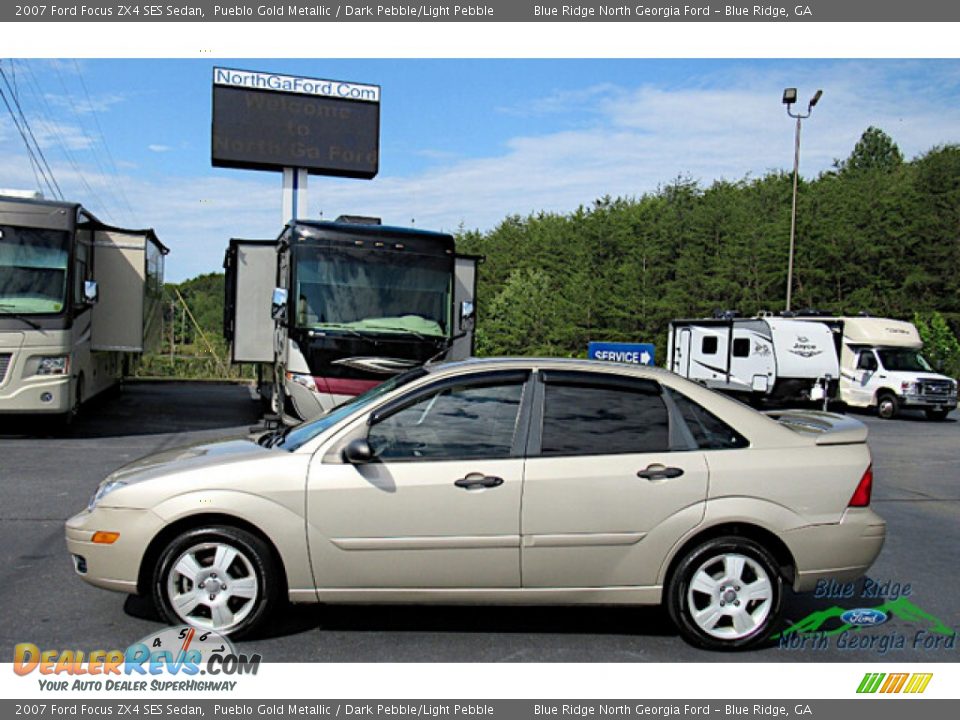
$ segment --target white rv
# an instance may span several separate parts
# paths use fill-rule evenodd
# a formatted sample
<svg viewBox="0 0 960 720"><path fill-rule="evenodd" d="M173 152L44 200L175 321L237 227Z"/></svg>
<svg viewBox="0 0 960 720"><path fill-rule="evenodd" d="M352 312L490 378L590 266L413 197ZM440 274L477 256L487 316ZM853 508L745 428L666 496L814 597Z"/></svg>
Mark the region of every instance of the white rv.
<svg viewBox="0 0 960 720"><path fill-rule="evenodd" d="M915 326L910 322L874 317L811 317L804 318L812 327L816 323L828 325L841 338L839 399L849 406L863 408L875 408L880 417L890 419L903 408L922 409L930 419L943 420L957 405L957 384L955 380L936 373L921 354L922 342Z"/></svg>
<svg viewBox="0 0 960 720"><path fill-rule="evenodd" d="M50 414L69 422L82 403L118 383L131 359L159 341L164 248L152 230L129 230L105 225L78 204L0 195L0 414Z"/></svg>
<svg viewBox="0 0 960 720"><path fill-rule="evenodd" d="M272 407L286 423L311 419L396 375L430 361L464 359L473 354L477 268L480 257L456 254L454 238L448 234L380 225L376 218L346 216L334 221L291 220L276 241L231 239L225 258L225 298L224 335L231 345L231 362L258 364L261 397L270 396Z"/></svg>
<svg viewBox="0 0 960 720"><path fill-rule="evenodd" d="M777 317L747 318L726 317L714 319L677 320L670 322L668 334L667 367L677 374L721 391L780 401L818 401L831 396L839 380L839 362L832 332L828 326Z"/></svg>

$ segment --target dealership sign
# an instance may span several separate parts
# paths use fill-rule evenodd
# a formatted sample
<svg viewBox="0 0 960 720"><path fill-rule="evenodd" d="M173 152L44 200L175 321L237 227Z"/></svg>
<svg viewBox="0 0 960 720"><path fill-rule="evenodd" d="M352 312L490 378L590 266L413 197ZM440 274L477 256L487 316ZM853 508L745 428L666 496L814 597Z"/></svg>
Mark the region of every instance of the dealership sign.
<svg viewBox="0 0 960 720"><path fill-rule="evenodd" d="M623 343L601 342L590 342L588 346L588 359L642 365L654 365L654 345L650 343Z"/></svg>
<svg viewBox="0 0 960 720"><path fill-rule="evenodd" d="M313 174L370 179L378 173L379 161L380 86L323 79L214 67L213 75L212 164L217 167L275 170L286 168L302 168Z"/></svg>

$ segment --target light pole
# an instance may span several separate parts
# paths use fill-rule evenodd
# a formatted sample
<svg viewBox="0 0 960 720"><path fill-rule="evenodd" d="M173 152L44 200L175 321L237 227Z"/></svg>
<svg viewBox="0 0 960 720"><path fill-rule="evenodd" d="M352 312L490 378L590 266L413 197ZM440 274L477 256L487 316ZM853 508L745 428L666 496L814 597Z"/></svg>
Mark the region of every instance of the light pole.
<svg viewBox="0 0 960 720"><path fill-rule="evenodd" d="M796 119L795 143L793 181L792 204L788 263L788 270L785 309L788 313L791 309L792 289L792 281L794 258L797 206L799 158L801 125L802 120L810 117L813 108L818 102L822 95L822 90L818 89L809 102L806 114L792 112L791 108L797 99L797 88L786 88L783 93L782 101L786 108L788 116Z"/></svg>

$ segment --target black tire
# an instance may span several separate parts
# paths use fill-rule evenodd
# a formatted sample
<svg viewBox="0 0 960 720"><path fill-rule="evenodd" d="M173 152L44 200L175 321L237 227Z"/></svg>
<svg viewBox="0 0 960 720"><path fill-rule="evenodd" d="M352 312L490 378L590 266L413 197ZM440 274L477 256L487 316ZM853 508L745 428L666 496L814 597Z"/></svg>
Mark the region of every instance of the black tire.
<svg viewBox="0 0 960 720"><path fill-rule="evenodd" d="M726 536L706 541L695 547L680 559L668 582L664 601L671 618L686 641L695 646L712 650L739 650L757 646L765 642L779 620L783 586L777 562L767 549L753 540L736 536ZM743 611L756 619L756 625L743 635L737 636L732 617L721 615L713 629L715 634L706 631L694 618L694 612L727 597L727 603L736 603L738 609L733 612L740 613L740 599L733 600L719 591L712 600L704 593L689 591L694 578L701 570L723 566L723 556L744 557L764 572L769 582L769 595L767 608L758 600L744 600ZM748 584L761 578L753 572L753 566L748 561L739 578ZM729 630L730 637L718 637ZM743 593L737 583L737 592ZM694 603L691 607L691 595Z"/></svg>
<svg viewBox="0 0 960 720"><path fill-rule="evenodd" d="M950 411L945 409L929 408L925 410L925 414L928 419L934 421L941 421L945 420L947 416Z"/></svg>
<svg viewBox="0 0 960 720"><path fill-rule="evenodd" d="M882 419L893 419L899 414L899 403L897 398L893 393L887 392L881 392L877 398L877 415Z"/></svg>
<svg viewBox="0 0 960 720"><path fill-rule="evenodd" d="M201 629L212 630L236 639L251 634L264 623L280 603L283 584L280 567L267 543L252 533L230 526L209 526L188 530L171 541L160 555L151 584L151 595L157 610L165 620L174 625L189 624ZM227 573L215 574L213 566L197 562L204 572L197 582L214 582L217 597L238 620L232 624L217 627L213 617L212 604L203 611L199 603L194 610L187 609L185 614L178 613L174 608L168 591L171 583L187 588L186 596L192 591L209 598L205 592L174 570L175 565L188 551L208 545L219 546L231 548L239 553ZM251 599L231 596L228 582L247 582L251 575L255 579L256 589ZM203 559L210 551L206 549L191 557ZM218 588L222 584L228 586L222 591Z"/></svg>

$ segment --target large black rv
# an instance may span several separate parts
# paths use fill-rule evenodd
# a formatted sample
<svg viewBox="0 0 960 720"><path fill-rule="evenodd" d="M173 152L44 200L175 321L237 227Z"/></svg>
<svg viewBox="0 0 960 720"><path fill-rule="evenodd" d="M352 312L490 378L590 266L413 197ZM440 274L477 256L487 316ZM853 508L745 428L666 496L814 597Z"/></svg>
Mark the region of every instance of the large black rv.
<svg viewBox="0 0 960 720"><path fill-rule="evenodd" d="M310 419L396 374L434 359L462 359L472 354L477 257L456 255L453 237L448 234L380 225L371 218L341 218L334 222L299 220L289 223L276 241L231 240L225 261L226 279L225 335L231 344L233 363L259 363L270 368L263 379L271 382L274 410L283 412L287 420Z"/></svg>

